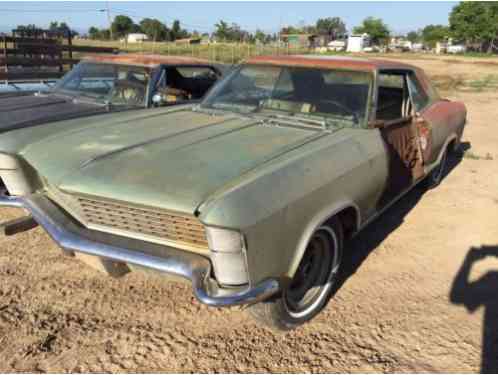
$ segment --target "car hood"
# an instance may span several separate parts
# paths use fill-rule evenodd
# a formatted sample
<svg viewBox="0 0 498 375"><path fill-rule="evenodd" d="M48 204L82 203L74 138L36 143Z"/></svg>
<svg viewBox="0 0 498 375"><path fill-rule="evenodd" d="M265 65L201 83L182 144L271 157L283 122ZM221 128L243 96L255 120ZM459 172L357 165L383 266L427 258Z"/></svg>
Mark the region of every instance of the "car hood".
<svg viewBox="0 0 498 375"><path fill-rule="evenodd" d="M193 213L200 204L212 194L244 174L317 136L320 130L262 125L261 121L234 115L218 116L186 110L181 110L165 114L154 110L143 116L130 116L128 120L122 118L118 121L55 134L26 147L21 154L51 186L75 195L86 195L136 204Z"/></svg>
<svg viewBox="0 0 498 375"><path fill-rule="evenodd" d="M104 106L95 104L76 101L71 98L50 94L46 95L33 95L11 96L5 97L0 99L0 132L3 132L19 128L38 125L45 123L105 112L106 110Z"/></svg>

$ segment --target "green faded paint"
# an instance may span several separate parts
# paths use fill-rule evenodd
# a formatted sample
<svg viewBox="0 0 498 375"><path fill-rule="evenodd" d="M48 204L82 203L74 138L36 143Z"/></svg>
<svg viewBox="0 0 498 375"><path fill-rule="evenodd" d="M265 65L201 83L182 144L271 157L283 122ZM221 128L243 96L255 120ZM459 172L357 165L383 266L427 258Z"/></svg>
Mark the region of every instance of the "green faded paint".
<svg viewBox="0 0 498 375"><path fill-rule="evenodd" d="M379 213L379 200L388 183L389 157L379 129L359 129L345 128L333 131L311 126L293 127L282 124L264 122L256 116L251 118L235 114L214 115L193 111L188 107L125 112L67 121L5 133L0 138L0 152L18 156L34 168L42 180L67 192L95 196L140 205L197 214L204 224L241 230L246 240L248 266L252 284L270 277L292 277L309 238L318 225L341 210L350 207L357 213L358 229ZM460 115L455 121L460 136L463 123ZM429 113L430 117L443 128L444 123Z"/></svg>

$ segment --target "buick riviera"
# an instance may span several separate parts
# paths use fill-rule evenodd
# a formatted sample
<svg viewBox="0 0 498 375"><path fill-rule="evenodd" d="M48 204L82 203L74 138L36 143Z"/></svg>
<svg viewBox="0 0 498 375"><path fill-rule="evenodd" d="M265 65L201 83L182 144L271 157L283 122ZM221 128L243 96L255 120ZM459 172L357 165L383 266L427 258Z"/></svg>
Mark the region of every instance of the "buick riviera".
<svg viewBox="0 0 498 375"><path fill-rule="evenodd" d="M73 69L64 76L52 89L43 92L6 94L0 97L0 132L62 120L93 115L101 113L179 104L194 100L199 100L218 79L221 75L220 68L204 60L192 58L126 54L128 55L106 55L86 57Z"/></svg>
<svg viewBox="0 0 498 375"><path fill-rule="evenodd" d="M40 224L63 250L117 276L136 269L149 269L190 280L197 300L212 306L247 305L253 316L272 327L290 330L311 319L328 303L341 266L345 242L378 216L384 210L418 183L431 187L441 182L447 154L459 147L466 119L465 105L440 98L422 70L409 65L382 60L305 56L254 57L233 70L208 93L201 104L97 116L91 119L66 121L6 133L0 140L0 176L7 187L0 203L23 208L30 214L20 220Z"/></svg>

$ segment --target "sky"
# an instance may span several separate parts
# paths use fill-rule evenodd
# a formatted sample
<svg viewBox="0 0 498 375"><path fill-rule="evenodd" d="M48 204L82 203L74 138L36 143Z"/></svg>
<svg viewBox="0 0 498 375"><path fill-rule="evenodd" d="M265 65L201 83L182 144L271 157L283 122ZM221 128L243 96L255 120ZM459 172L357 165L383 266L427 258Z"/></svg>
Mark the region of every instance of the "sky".
<svg viewBox="0 0 498 375"><path fill-rule="evenodd" d="M235 22L248 31L259 29L269 32L276 32L280 26L307 24L314 24L318 18L338 16L342 18L349 30L361 23L363 19L369 16L382 18L393 33L403 33L421 28L429 24L448 24L448 13L457 2L414 2L410 1L388 2L314 2L310 1L294 2L239 2L235 1L221 2L208 1L196 2L180 2L110 1L109 5L112 17L118 14L127 14L137 23L144 17L157 18L168 25L175 19L179 19L184 27L191 31L212 32L215 23L222 19L230 23ZM55 2L25 1L0 1L0 31L7 32L19 24L34 24L46 28L51 21L63 21L79 32L85 33L90 26L108 27L107 14L102 11L107 6L105 1L80 2L60 1Z"/></svg>

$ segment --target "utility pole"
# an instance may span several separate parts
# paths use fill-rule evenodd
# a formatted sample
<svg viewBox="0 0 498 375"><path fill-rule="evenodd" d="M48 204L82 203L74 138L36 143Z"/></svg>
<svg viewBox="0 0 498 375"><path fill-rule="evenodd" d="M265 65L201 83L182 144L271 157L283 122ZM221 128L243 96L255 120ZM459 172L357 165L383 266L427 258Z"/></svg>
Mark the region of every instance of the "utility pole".
<svg viewBox="0 0 498 375"><path fill-rule="evenodd" d="M109 1L107 0L106 3L106 7L107 15L109 26L110 35L110 39L113 40L112 24L110 12Z"/></svg>

